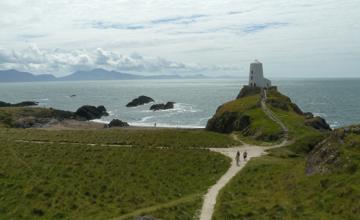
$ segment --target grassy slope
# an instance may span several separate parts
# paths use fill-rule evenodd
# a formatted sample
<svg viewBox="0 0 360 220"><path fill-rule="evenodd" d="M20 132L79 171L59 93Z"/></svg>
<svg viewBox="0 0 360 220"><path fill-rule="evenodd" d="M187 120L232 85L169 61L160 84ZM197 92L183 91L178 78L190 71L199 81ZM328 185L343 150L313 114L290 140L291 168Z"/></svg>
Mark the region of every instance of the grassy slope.
<svg viewBox="0 0 360 220"><path fill-rule="evenodd" d="M216 210L215 219L289 219L356 219L360 212L360 171L358 168L360 165L360 135L349 135L345 140L344 144L339 146L342 156L357 166L351 166L351 168L328 174L307 176L305 173L305 161L303 156L293 153L292 149L304 149L302 142L295 143L291 146L287 148L283 148L272 151L270 155L250 161L248 165L240 172L222 192Z"/></svg>
<svg viewBox="0 0 360 220"><path fill-rule="evenodd" d="M268 156L249 162L245 169L241 171L221 193L220 202L216 208L215 219L356 219L359 214L360 206L359 200L360 198L360 172L350 175L346 173L341 174L305 176L304 168L304 160L301 158L281 158Z"/></svg>
<svg viewBox="0 0 360 220"><path fill-rule="evenodd" d="M305 120L305 117L296 113L291 107L287 97L283 95L279 92L272 90L273 91L269 91L268 96L269 99L275 100L278 102L287 103L288 107L289 110L287 111L268 105L268 106L285 124L288 127L289 131L290 139L294 140L297 139L301 139L305 136L321 133L314 129L304 124Z"/></svg>
<svg viewBox="0 0 360 220"><path fill-rule="evenodd" d="M261 109L260 104L260 94L245 97L226 103L217 111L216 115L220 115L226 112L240 112L249 116L250 116L251 124L249 128L245 134L239 134L246 142L257 143L261 142L265 138L272 135L276 136L282 133L281 128L275 123L267 117Z"/></svg>
<svg viewBox="0 0 360 220"><path fill-rule="evenodd" d="M303 124L304 118L291 111L285 111L272 107L272 109L290 129L290 136L294 143L287 147L272 150L270 155L253 160L223 189L218 200L214 219L356 219L360 212L360 171L357 169L354 173L354 165L351 173L344 171L330 174L307 176L305 173L305 159L306 155L313 146L324 138L325 135ZM351 135L345 141L345 146L341 146L343 158L351 158L353 164L360 165L360 149L347 146L360 146L360 135L355 136ZM282 98L275 94L270 94L274 98Z"/></svg>
<svg viewBox="0 0 360 220"><path fill-rule="evenodd" d="M168 129L112 129L90 130L78 130L74 131L70 130L56 131L51 131L35 129L28 129L24 130L20 129L1 129L0 134L7 137L11 140L33 140L59 142L86 143L108 144L131 145L137 147L160 147L183 148L226 147L240 144L233 140L229 135L210 132L202 130Z"/></svg>
<svg viewBox="0 0 360 220"><path fill-rule="evenodd" d="M186 196L194 196L190 200L180 204L179 209L165 206L163 210L150 210L150 214L160 218L173 215L194 216L194 207L199 207L201 203L198 197L222 175L229 165L229 160L217 154L202 150L168 149L158 149L103 147L77 145L73 146L52 144L48 145L22 144L6 140L4 136L0 136L1 141L0 152L0 219L34 219L40 217L48 219L59 219L63 218L78 219L106 219L123 215L136 210L173 201Z"/></svg>

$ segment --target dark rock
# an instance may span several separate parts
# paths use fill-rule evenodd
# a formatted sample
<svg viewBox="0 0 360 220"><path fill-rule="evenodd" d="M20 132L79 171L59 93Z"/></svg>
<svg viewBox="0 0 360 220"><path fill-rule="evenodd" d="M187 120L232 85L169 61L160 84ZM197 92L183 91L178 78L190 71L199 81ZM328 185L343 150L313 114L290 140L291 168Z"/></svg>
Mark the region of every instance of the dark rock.
<svg viewBox="0 0 360 220"><path fill-rule="evenodd" d="M175 102L168 102L165 104L155 104L150 107L150 110L156 111L158 110L162 110L173 109L174 107Z"/></svg>
<svg viewBox="0 0 360 220"><path fill-rule="evenodd" d="M124 122L118 119L113 119L108 125L108 127L127 127L130 125L126 122Z"/></svg>
<svg viewBox="0 0 360 220"><path fill-rule="evenodd" d="M107 116L108 114L104 106L98 106L98 107L87 105L85 105L81 107L75 112L75 115L79 117L84 118L87 120L91 120L100 118L103 116Z"/></svg>
<svg viewBox="0 0 360 220"><path fill-rule="evenodd" d="M207 123L206 130L208 130L223 133L230 133L234 131L241 131L247 128L250 124L250 118L248 115L244 115L240 113L234 112L224 112L224 113L218 116L213 116Z"/></svg>
<svg viewBox="0 0 360 220"><path fill-rule="evenodd" d="M305 112L304 115L306 118L306 119L310 119L314 117L313 113L309 112Z"/></svg>
<svg viewBox="0 0 360 220"><path fill-rule="evenodd" d="M300 108L299 106L294 103L291 103L290 105L295 113L299 114L300 115L304 115L304 113Z"/></svg>
<svg viewBox="0 0 360 220"><path fill-rule="evenodd" d="M12 105L9 103L4 102L0 101L0 107L8 107Z"/></svg>
<svg viewBox="0 0 360 220"><path fill-rule="evenodd" d="M97 107L98 111L100 111L103 117L104 116L108 116L109 114L107 112L106 108L102 105L101 105Z"/></svg>
<svg viewBox="0 0 360 220"><path fill-rule="evenodd" d="M12 106L17 107L22 107L31 106L35 106L39 104L38 102L30 101L25 101L23 102L17 103L12 105Z"/></svg>
<svg viewBox="0 0 360 220"><path fill-rule="evenodd" d="M326 120L318 116L316 117L308 118L305 120L305 124L308 126L310 126L318 130L332 131L329 125L326 121Z"/></svg>
<svg viewBox="0 0 360 220"><path fill-rule="evenodd" d="M38 102L32 101L26 101L14 104L4 102L0 101L0 107L21 107L34 106L38 105Z"/></svg>
<svg viewBox="0 0 360 220"><path fill-rule="evenodd" d="M139 97L134 99L125 106L128 107L135 107L141 105L147 104L148 103L153 102L155 101L151 98L146 96L139 96Z"/></svg>

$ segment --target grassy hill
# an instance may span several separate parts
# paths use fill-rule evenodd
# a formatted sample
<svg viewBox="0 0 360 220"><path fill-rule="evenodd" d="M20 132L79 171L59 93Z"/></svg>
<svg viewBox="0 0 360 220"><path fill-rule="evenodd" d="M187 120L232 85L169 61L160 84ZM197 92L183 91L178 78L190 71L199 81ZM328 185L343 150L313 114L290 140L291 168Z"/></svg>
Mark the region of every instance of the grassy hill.
<svg viewBox="0 0 360 220"><path fill-rule="evenodd" d="M291 103L287 97L276 91L268 93L269 97L267 104L271 109L288 127L292 144L285 147L271 150L269 155L250 161L244 169L221 191L216 208L214 219L350 219L357 219L360 213L360 172L358 168L360 164L360 127L344 128L332 132L315 129L306 123L308 119L305 114L301 114L296 107Z"/></svg>
<svg viewBox="0 0 360 220"><path fill-rule="evenodd" d="M220 106L214 115L209 121L207 126L207 130L215 131L225 133L229 133L234 132L240 136L240 138L246 142L262 145L269 145L280 141L284 136L284 132L279 125L270 119L264 112L261 107L261 90L249 87L244 87L241 91L238 99L226 103ZM266 105L289 128L289 137L291 140L300 139L305 136L314 136L321 134L321 129L326 130L327 124L318 117L314 117L309 113L303 113L296 104L292 103L291 99L279 92L276 87L267 90L267 94Z"/></svg>
<svg viewBox="0 0 360 220"><path fill-rule="evenodd" d="M282 136L283 132L280 127L274 122L268 118L262 110L260 102L261 101L261 97L260 93L251 93L250 95L228 102L220 106L217 110L214 116L208 121L207 129L219 132L228 133L238 131L242 138L248 140L248 142L258 141L269 142L274 142L278 141Z"/></svg>

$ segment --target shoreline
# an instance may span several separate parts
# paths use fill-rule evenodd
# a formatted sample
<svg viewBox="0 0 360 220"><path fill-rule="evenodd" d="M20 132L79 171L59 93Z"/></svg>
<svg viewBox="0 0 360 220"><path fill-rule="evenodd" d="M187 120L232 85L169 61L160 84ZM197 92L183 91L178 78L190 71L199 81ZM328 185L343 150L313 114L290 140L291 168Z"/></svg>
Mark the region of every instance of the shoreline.
<svg viewBox="0 0 360 220"><path fill-rule="evenodd" d="M128 129L143 130L164 129L171 129L192 130L204 130L205 128L206 127L201 127L173 126L162 126L161 124L156 126L157 127L152 126L148 126L138 125L130 123L129 122L130 126L126 127L113 127L111 128L104 126L108 124L107 122L98 119L87 121L82 121L71 119L64 119L66 120L59 121L55 123L51 123L41 127L35 129L56 130L91 130L112 129Z"/></svg>
<svg viewBox="0 0 360 220"><path fill-rule="evenodd" d="M189 125L173 125L161 123L157 123L156 127L153 125L155 124L150 124L133 122L129 122L127 123L131 126L129 127L149 128L171 128L188 129L205 129L205 126ZM106 125L110 123L110 121L105 121L101 119L93 119L95 120L90 120L90 122L98 123L101 124Z"/></svg>

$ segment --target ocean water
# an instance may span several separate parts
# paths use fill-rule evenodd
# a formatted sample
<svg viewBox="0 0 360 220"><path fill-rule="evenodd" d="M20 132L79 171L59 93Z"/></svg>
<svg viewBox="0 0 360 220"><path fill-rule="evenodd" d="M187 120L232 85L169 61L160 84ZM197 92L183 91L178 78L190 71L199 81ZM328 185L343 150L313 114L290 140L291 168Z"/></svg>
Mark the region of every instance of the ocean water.
<svg viewBox="0 0 360 220"><path fill-rule="evenodd" d="M108 117L103 117L101 121L108 122L112 119L117 118L128 122L132 125L143 126L152 126L157 122L157 126L168 127L187 127L194 128L205 127L207 121L214 113L219 105L235 98L242 86L246 84L246 78L242 79L205 79L167 80L132 80L110 81L62 82L11 83L0 83L0 100L13 103L28 100L38 101L42 106L74 111L82 105L104 105L110 114ZM325 118L333 128L353 124L360 123L360 79L275 79L273 84L278 86L279 90L287 95L305 111L309 111ZM176 102L174 109L154 112L149 110L151 104L133 108L124 107L128 102L140 95L146 95L151 97L158 103L170 101ZM70 97L73 93L77 97Z"/></svg>

